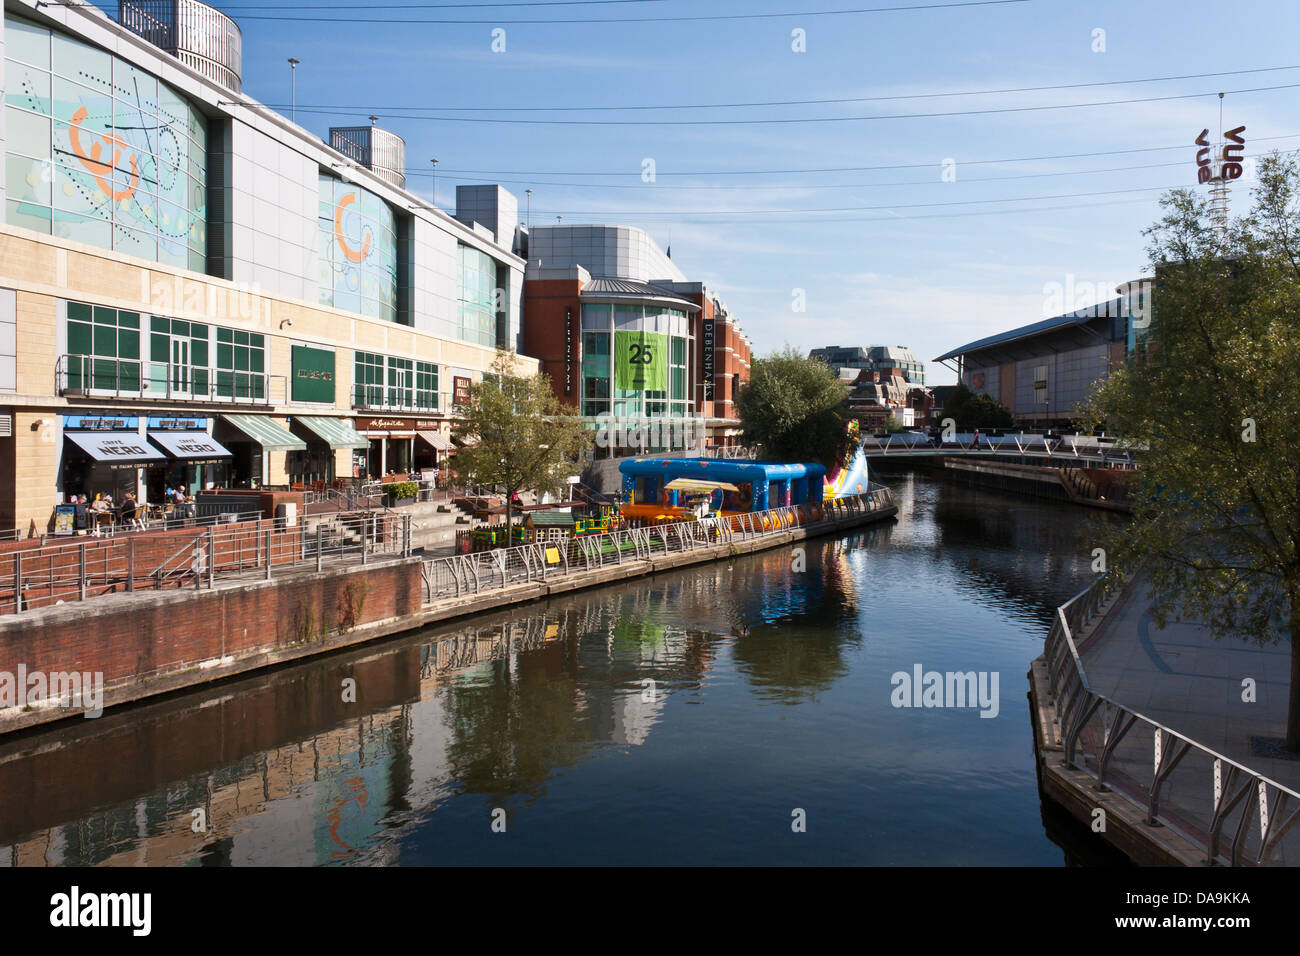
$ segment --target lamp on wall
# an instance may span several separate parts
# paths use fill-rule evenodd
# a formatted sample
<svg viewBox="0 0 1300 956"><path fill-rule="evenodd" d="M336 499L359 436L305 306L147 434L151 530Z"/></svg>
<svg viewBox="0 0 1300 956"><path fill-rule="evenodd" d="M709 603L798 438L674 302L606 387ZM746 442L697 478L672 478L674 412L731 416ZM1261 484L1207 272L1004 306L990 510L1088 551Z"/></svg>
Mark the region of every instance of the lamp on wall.
<svg viewBox="0 0 1300 956"><path fill-rule="evenodd" d="M280 321L279 328L282 330L293 326L293 321L291 318L287 318Z"/></svg>

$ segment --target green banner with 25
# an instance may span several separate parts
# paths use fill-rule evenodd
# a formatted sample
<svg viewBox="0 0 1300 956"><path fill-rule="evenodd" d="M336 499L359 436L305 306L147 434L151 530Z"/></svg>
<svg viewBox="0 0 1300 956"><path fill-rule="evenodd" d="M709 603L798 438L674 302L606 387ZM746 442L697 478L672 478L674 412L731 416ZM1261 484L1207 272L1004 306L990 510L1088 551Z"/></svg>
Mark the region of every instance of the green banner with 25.
<svg viewBox="0 0 1300 956"><path fill-rule="evenodd" d="M615 331L616 374L615 379L616 388L631 391L667 391L667 336L659 333L632 331Z"/></svg>

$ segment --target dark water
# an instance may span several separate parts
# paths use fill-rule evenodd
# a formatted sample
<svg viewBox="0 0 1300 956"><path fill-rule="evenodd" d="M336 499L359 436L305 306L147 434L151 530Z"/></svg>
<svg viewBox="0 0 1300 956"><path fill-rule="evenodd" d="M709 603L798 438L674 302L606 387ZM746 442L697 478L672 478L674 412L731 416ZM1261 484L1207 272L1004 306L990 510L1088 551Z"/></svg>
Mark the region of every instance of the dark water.
<svg viewBox="0 0 1300 956"><path fill-rule="evenodd" d="M805 542L805 568L788 548L533 605L22 738L0 743L0 864L479 864L662 863L1005 864L1105 863L1086 831L1043 809L1036 789L1025 673L1040 648L1053 608L1086 585L1096 512L901 475L885 477L899 495L900 520L844 537ZM984 719L976 708L901 708L891 705L891 674L927 670L997 673L998 716ZM342 701L344 679L356 680L356 703Z"/></svg>

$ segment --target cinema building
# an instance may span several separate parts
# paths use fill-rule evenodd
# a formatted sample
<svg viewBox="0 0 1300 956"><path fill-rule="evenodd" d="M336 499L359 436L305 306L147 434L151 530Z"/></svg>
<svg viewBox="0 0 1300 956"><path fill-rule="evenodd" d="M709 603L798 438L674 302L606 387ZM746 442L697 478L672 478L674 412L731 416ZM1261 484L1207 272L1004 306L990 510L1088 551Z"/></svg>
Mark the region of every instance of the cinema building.
<svg viewBox="0 0 1300 956"><path fill-rule="evenodd" d="M461 188L454 216L406 191L403 141L375 123L331 130L329 143L241 93L240 27L196 0L121 0L116 21L87 4L5 0L0 52L4 60L0 218L0 532L46 528L55 505L72 493L125 492L156 502L163 488L292 486L438 467L452 451L449 432L452 401L489 368L498 346L522 348L520 312L525 260L516 254L517 203L499 186ZM530 374L538 363L524 358L519 370Z"/></svg>
<svg viewBox="0 0 1300 956"><path fill-rule="evenodd" d="M710 446L736 445L739 435L734 396L742 383L748 380L751 357L749 340L723 302L703 283L689 280L647 233L636 227L604 225L533 226L530 233L524 299L524 353L537 359L559 398L578 407L589 427L598 430L597 455L607 457L644 452L683 451L699 440Z"/></svg>

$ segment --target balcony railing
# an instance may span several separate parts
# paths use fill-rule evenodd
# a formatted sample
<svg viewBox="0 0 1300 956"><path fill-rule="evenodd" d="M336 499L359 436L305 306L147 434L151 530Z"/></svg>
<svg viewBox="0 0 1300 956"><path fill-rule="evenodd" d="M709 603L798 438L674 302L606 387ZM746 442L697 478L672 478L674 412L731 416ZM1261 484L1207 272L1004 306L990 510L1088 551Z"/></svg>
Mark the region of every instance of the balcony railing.
<svg viewBox="0 0 1300 956"><path fill-rule="evenodd" d="M215 402L239 405L271 405L287 403L287 382L284 376L258 372L223 370L141 361L72 354L59 355L56 365L56 390L59 395L69 397L124 398L178 401Z"/></svg>
<svg viewBox="0 0 1300 956"><path fill-rule="evenodd" d="M352 406L356 409L391 411L434 412L451 407L450 392L436 392L403 387L393 387L378 385L354 385Z"/></svg>

